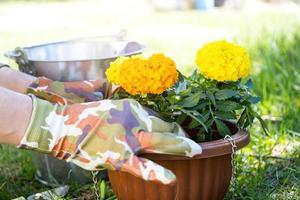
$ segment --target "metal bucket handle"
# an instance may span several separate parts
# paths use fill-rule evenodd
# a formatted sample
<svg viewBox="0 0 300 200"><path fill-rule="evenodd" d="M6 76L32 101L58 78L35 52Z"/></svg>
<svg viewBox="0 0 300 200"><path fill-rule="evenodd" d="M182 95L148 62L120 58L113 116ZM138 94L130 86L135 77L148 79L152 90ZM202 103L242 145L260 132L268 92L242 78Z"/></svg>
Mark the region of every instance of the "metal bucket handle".
<svg viewBox="0 0 300 200"><path fill-rule="evenodd" d="M29 46L24 48L24 49L33 47L46 46L44 45L55 44L65 43L74 42L78 42L86 40L87 41L92 39L103 38L113 38L117 40L118 41L125 41L126 37L127 39L128 31L125 29L121 29L117 34L109 35L102 35L94 36L84 37L72 39L67 40L59 41L50 42L36 45Z"/></svg>
<svg viewBox="0 0 300 200"><path fill-rule="evenodd" d="M57 43L74 42L85 40L100 38L114 38L118 41L123 41L127 38L128 32L126 29L124 29L120 30L117 34L112 35L108 35L94 36L78 38L73 39L69 40L62 41L60 42L55 42Z"/></svg>

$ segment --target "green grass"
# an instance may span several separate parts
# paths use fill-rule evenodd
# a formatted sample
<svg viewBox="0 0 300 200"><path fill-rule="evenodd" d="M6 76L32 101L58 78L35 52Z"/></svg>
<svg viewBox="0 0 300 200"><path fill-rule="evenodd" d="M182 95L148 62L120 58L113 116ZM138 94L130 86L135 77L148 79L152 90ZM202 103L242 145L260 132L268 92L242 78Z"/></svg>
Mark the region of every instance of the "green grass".
<svg viewBox="0 0 300 200"><path fill-rule="evenodd" d="M299 199L300 195L300 73L300 16L294 13L284 12L243 13L239 12L216 11L209 13L205 13L193 11L185 12L146 12L142 15L123 16L121 21L120 16L91 9L85 8L83 3L70 1L49 3L23 2L18 3L10 2L0 4L0 19L10 20L14 17L12 13L17 13L21 16L15 18L22 22L14 27L7 24L0 31L0 54L17 46L23 46L31 43L90 35L95 35L93 30L100 31L107 29L114 30L124 27L128 28L133 38L146 44L150 50L146 52L157 51L165 52L176 60L181 71L186 74L190 73L194 67L194 53L197 47L210 40L220 38L226 38L234 40L248 48L253 62L253 78L255 85L255 92L264 99L257 109L264 115L271 133L265 136L257 123L251 130L251 142L249 146L238 153L236 160L236 180L234 186L229 192L226 199L269 200ZM2 145L0 149L0 199L9 199L21 196L26 196L49 189L34 180L34 168L31 161L30 152L16 149L10 146ZM72 186L66 200L78 197L89 199L95 198L92 184ZM39 27L39 18L32 14L33 10L46 14L48 26ZM29 22L36 23L35 27L29 24L31 29L21 25ZM68 22L68 28L62 28L61 21ZM91 0L87 5L97 6ZM0 61L9 61L0 55ZM58 19L60 20L51 22L51 19ZM100 188L100 181L96 187ZM112 194L108 191L107 196Z"/></svg>
<svg viewBox="0 0 300 200"><path fill-rule="evenodd" d="M250 145L237 156L237 178L235 192L231 191L228 195L228 200L234 197L238 199L298 199L300 196L300 125L299 127L300 106L299 102L300 98L299 88L300 84L300 40L299 27L296 27L295 32L288 36L283 34L269 37L267 35L264 40L260 40L254 45L249 48L256 72L253 77L255 84L255 91L263 100L259 108L261 113L265 115L270 131L269 136L264 136L259 128L255 126L251 130L252 141ZM271 117L274 117L274 121Z"/></svg>

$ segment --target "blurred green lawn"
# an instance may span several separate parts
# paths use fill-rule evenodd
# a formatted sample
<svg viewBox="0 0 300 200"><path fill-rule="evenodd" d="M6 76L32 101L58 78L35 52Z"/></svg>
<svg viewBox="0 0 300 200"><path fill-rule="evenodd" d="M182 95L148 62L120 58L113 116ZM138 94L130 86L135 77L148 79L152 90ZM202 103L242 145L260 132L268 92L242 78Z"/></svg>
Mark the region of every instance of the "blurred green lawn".
<svg viewBox="0 0 300 200"><path fill-rule="evenodd" d="M19 1L0 2L0 60L15 66L15 64L3 57L3 53L16 47L35 43L111 33L117 33L119 29L126 28L129 32L129 36L134 40L140 41L148 47L146 54L156 51L164 52L175 59L180 70L186 74L190 73L194 67L195 50L208 41L218 39L227 39L240 43L249 49L253 65L253 77L255 84L255 92L264 99L258 108L263 115L270 128L270 136L265 136L257 124L251 129L252 139L251 144L237 155L237 178L234 189L229 192L227 199L299 199L300 195L300 52L300 12L286 10L272 9L260 12L254 11L214 10L209 12L187 11L163 11L159 12L151 9L148 5L136 0L124 1L103 1L69 1L44 3ZM27 196L35 192L48 189L34 180L34 168L31 163L30 153L3 145L0 149L0 199L9 199L21 196ZM92 185L87 185L83 187L72 187L67 200L76 197L93 198Z"/></svg>

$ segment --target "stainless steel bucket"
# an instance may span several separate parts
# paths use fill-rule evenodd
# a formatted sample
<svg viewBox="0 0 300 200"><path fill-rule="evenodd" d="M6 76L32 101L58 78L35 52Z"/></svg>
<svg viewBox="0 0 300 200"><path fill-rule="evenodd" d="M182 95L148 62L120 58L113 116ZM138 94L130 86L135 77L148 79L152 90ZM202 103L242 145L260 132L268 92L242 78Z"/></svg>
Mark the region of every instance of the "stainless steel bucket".
<svg viewBox="0 0 300 200"><path fill-rule="evenodd" d="M123 41L119 35L116 37L98 37L96 41L89 38L58 42L45 44L22 48L17 48L14 50L6 53L6 56L15 60L19 66L19 70L37 76L45 76L54 80L66 81L89 80L99 78L105 78L105 71L111 61L115 59L119 56L127 56L141 53L144 49L144 46L136 42L129 42Z"/></svg>
<svg viewBox="0 0 300 200"><path fill-rule="evenodd" d="M127 42L122 40L122 32L116 36L107 37L98 37L96 41L93 38L81 39L37 45L23 48L17 48L13 51L6 53L6 56L15 60L19 66L19 70L32 75L39 76L44 76L53 80L66 81L91 80L100 78L105 79L105 71L109 65L110 62L114 60L119 56L128 56L142 53L144 46L136 42ZM67 163L46 155L38 153L32 153L33 159L36 169L36 178L43 183L52 186L56 186L62 184L66 184L76 182L81 184L86 183L91 181L91 173L82 169L71 163ZM106 171L102 171L99 175L103 179L106 175Z"/></svg>

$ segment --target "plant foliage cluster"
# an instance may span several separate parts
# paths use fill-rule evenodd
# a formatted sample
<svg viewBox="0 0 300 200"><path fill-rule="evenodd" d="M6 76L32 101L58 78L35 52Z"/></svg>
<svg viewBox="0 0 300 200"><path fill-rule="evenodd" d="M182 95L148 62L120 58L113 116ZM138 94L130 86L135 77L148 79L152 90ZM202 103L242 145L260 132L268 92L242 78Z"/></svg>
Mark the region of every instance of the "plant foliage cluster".
<svg viewBox="0 0 300 200"><path fill-rule="evenodd" d="M242 128L247 128L252 124L254 119L257 118L261 123L264 130L266 131L266 127L263 121L257 112L251 106L259 102L260 98L254 95L252 91L253 85L251 78L245 82L241 81L235 82L219 82L212 80L208 80L195 70L189 77L180 74L179 79L175 85L160 95L146 94L148 95L132 95L121 89L114 93L113 99L133 98L142 104L158 113L164 120L172 122L175 121L183 127L193 140L199 142L208 141L221 138L232 133L226 121L230 121L238 124Z"/></svg>

